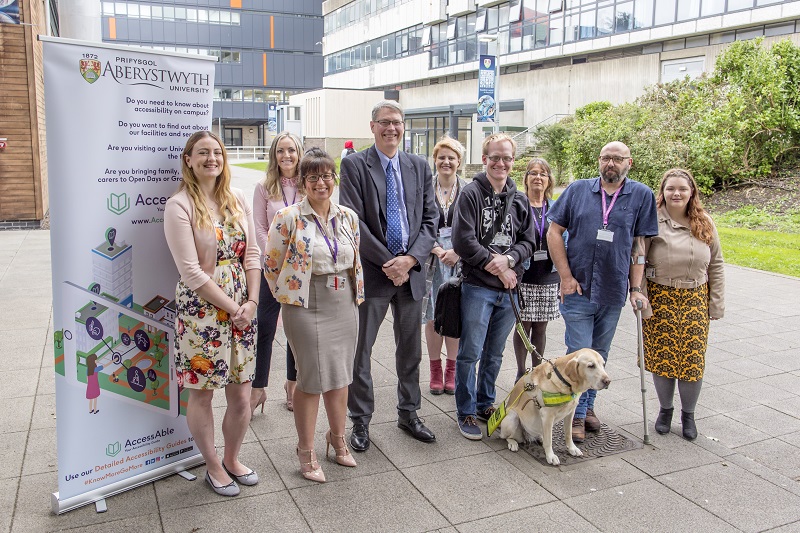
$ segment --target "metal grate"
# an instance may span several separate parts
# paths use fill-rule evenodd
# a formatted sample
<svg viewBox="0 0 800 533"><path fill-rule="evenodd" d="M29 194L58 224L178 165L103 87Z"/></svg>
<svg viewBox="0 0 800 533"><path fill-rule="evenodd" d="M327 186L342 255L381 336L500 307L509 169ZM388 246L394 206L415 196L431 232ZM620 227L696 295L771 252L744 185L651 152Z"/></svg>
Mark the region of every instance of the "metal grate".
<svg viewBox="0 0 800 533"><path fill-rule="evenodd" d="M560 466L564 466L576 464L607 456L643 448L643 444L638 441L634 441L623 435L613 428L603 423L600 430L595 433L586 431L586 440L577 446L584 454L580 457L574 457L569 454L564 444L564 435L563 422L558 422L553 429L553 451L561 461ZM520 444L520 449L524 450L543 465L550 466L546 459L543 447L537 443Z"/></svg>

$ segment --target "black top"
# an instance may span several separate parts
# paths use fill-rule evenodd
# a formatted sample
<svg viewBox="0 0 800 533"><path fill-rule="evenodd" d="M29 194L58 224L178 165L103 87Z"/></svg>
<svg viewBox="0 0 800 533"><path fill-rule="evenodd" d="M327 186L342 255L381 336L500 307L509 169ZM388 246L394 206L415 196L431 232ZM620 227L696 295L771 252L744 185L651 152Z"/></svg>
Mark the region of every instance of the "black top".
<svg viewBox="0 0 800 533"><path fill-rule="evenodd" d="M547 234L550 223L546 215L550 210L552 204L549 200L545 200L545 216L543 217L541 208L530 207L535 236L535 241L534 252L541 250L548 251L548 255L546 260L534 261L534 256L531 257L529 267L522 276L521 283L536 285L548 285L560 282L559 274L554 269L554 265L548 250L547 241ZM542 218L544 219L544 227L540 237L539 229L542 224Z"/></svg>

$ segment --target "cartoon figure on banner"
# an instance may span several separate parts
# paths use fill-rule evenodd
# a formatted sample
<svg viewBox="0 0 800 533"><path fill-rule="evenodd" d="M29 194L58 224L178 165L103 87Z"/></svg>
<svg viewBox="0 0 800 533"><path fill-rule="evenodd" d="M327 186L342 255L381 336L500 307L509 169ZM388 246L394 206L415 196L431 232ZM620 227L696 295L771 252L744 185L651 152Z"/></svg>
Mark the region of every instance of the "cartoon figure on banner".
<svg viewBox="0 0 800 533"><path fill-rule="evenodd" d="M490 95L484 95L480 97L478 102L477 111L479 117L479 121L489 120L493 120L494 115L495 111L495 99Z"/></svg>
<svg viewBox="0 0 800 533"><path fill-rule="evenodd" d="M86 360L87 384L86 393L86 397L89 401L89 409L90 414L96 414L100 411L97 408L97 399L100 394L100 388L98 378L98 373L105 367L97 364L97 354L90 354Z"/></svg>

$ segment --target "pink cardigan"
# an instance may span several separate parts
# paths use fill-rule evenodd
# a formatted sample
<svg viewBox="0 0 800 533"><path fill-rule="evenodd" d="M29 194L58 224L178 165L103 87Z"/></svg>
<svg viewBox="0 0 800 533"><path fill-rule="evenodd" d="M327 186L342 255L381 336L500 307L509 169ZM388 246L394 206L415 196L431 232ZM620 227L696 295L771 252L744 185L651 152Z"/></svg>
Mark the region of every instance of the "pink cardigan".
<svg viewBox="0 0 800 533"><path fill-rule="evenodd" d="M215 233L212 229L197 229L194 225L194 208L190 197L185 189L173 195L168 201L165 208L164 227L167 242L182 280L190 289L195 290L212 279L216 265L217 255L217 243ZM248 222L243 228L247 242L243 266L245 270L260 269L260 251L256 241L252 209L239 188L231 188Z"/></svg>

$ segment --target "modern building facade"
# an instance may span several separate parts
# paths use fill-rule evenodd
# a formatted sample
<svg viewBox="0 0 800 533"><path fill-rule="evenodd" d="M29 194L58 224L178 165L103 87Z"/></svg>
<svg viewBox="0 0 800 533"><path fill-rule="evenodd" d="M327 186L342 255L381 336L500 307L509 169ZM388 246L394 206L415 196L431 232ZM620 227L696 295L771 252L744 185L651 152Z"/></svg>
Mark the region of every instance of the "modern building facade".
<svg viewBox="0 0 800 533"><path fill-rule="evenodd" d="M405 150L429 156L436 140L446 133L461 140L468 148L468 161L479 162L481 141L489 127L476 121L478 59L480 54L498 55L500 128L518 131L553 121L592 101L606 100L616 104L635 99L649 85L712 70L715 59L729 42L764 36L767 42L788 37L800 44L800 0L331 0L324 3L324 88L396 91L407 113Z"/></svg>
<svg viewBox="0 0 800 533"><path fill-rule="evenodd" d="M2 83L2 95L0 99L0 229L38 227L48 211L47 185L48 181L45 130L42 45L36 37L40 34L59 36L57 0L8 0L0 3L0 79Z"/></svg>
<svg viewBox="0 0 800 533"><path fill-rule="evenodd" d="M222 136L227 146L262 146L270 142L270 134L277 129L277 106L287 102L292 94L322 87L322 0L127 0L129 1L101 1L103 42L135 45L162 50L210 55L220 58L216 66L213 112L214 131Z"/></svg>

